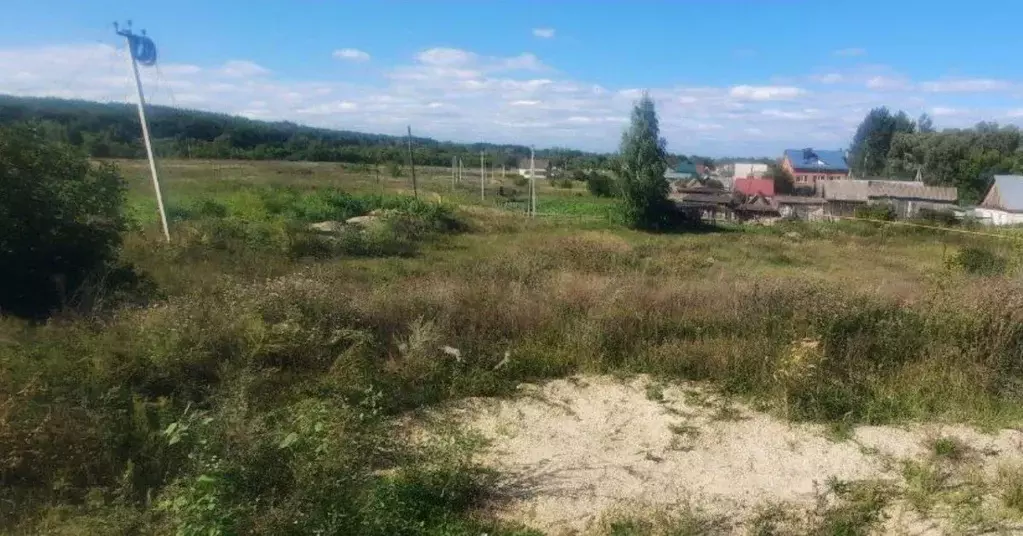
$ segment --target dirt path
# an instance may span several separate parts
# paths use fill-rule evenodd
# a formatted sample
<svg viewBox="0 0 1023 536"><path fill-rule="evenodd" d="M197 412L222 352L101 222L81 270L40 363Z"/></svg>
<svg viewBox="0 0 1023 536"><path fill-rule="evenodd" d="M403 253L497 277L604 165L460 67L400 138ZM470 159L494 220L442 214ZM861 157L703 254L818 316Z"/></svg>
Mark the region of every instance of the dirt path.
<svg viewBox="0 0 1023 536"><path fill-rule="evenodd" d="M962 427L919 426L910 428L862 427L845 439L829 438L826 427L812 425L795 425L726 401L694 385L660 385L643 376L626 381L607 377L585 377L519 387L521 395L510 399L472 399L445 412L492 441L483 461L506 476L502 491L506 500L496 507L498 515L553 534L593 533L611 516L654 509L668 511L687 503L709 513L731 517L730 532L744 530L768 509L803 512L820 510L829 493L846 483L875 482L889 487L891 500L885 503L885 532L940 533L965 524L992 524L1012 530L1017 512L1023 518L1023 505L1000 499L1006 494L1006 468L1023 465L1023 433L1007 430L990 436ZM945 501L947 495L963 488L964 482L975 487L978 497L964 512L961 499ZM919 479L915 467L927 474Z"/></svg>

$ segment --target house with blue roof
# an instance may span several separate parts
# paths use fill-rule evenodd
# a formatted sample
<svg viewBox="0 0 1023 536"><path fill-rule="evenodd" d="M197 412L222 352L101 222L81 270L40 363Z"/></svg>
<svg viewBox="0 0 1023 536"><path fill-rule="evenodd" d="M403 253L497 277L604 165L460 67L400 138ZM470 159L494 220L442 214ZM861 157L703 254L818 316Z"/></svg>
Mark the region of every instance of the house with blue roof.
<svg viewBox="0 0 1023 536"><path fill-rule="evenodd" d="M840 150L822 150L810 148L785 150L781 164L781 166L791 174L797 188L811 188L818 191L818 185L825 181L848 178L850 171L847 161L845 152Z"/></svg>
<svg viewBox="0 0 1023 536"><path fill-rule="evenodd" d="M1008 225L1023 224L1023 175L995 175L993 184L982 202L974 210L974 215L982 222L994 225Z"/></svg>

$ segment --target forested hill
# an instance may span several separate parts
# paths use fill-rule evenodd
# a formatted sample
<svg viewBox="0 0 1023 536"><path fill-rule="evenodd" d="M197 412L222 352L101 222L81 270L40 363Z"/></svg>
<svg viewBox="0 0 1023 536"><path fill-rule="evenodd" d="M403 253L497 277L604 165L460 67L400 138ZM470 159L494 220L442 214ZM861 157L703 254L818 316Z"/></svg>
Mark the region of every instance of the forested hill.
<svg viewBox="0 0 1023 536"><path fill-rule="evenodd" d="M156 152L160 157L330 161L371 164L407 161L407 139L402 137L309 127L289 122L265 122L230 115L160 106L148 106L147 113ZM0 126L18 122L34 122L40 126L49 138L81 146L93 157L141 158L145 156L136 108L129 104L0 95ZM478 165L479 151L486 150L491 164L513 167L528 160L529 148L521 145L465 144L438 141L426 138L413 138L416 164L449 166L454 156L461 156L467 166ZM576 166L603 166L608 156L567 149L537 150L537 156Z"/></svg>

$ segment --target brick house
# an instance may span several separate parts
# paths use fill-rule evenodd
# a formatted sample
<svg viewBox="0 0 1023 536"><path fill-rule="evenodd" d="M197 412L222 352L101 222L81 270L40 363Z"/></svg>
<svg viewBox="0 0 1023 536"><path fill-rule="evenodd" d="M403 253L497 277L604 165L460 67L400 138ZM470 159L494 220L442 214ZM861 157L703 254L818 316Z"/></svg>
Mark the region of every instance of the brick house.
<svg viewBox="0 0 1023 536"><path fill-rule="evenodd" d="M824 182L839 179L848 179L850 171L843 151L835 150L817 150L810 148L804 149L791 149L785 150L781 165L786 170L793 176L795 188L811 188L818 192L818 185Z"/></svg>

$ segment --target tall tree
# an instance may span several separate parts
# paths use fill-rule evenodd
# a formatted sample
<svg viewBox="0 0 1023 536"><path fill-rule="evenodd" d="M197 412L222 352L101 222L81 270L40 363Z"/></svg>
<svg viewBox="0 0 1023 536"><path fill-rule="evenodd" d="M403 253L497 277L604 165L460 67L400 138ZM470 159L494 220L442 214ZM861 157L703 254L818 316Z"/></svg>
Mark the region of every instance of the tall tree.
<svg viewBox="0 0 1023 536"><path fill-rule="evenodd" d="M1001 127L993 123L980 123L972 129L948 129L940 132L906 134L902 133L896 134L891 145L888 164L894 176L902 178L912 178L919 169L926 184L953 186L958 188L960 201L973 204L984 197L994 174L1023 172L1023 134L1014 126Z"/></svg>
<svg viewBox="0 0 1023 536"><path fill-rule="evenodd" d="M768 174L773 178L775 191L778 194L791 194L795 192L795 185L793 176L785 168L778 164L772 162L769 166Z"/></svg>
<svg viewBox="0 0 1023 536"><path fill-rule="evenodd" d="M877 176L886 171L888 154L895 134L900 133L915 133L915 126L912 120L902 111L897 114L892 114L887 107L879 107L871 110L860 124L854 137L850 153L850 166L858 176Z"/></svg>
<svg viewBox="0 0 1023 536"><path fill-rule="evenodd" d="M632 111L630 127L624 132L615 169L619 182L619 190L622 197L624 214L627 222L634 228L655 230L667 227L670 223L671 205L667 198L669 190L668 182L664 176L667 166L666 141L660 137L658 119L654 103L648 94L644 94Z"/></svg>
<svg viewBox="0 0 1023 536"><path fill-rule="evenodd" d="M935 131L932 118L926 113L922 113L919 117L917 121L917 131L921 133L931 133Z"/></svg>

